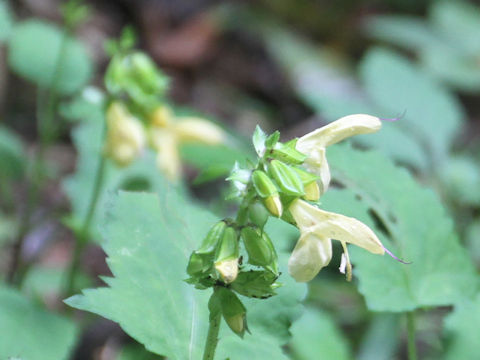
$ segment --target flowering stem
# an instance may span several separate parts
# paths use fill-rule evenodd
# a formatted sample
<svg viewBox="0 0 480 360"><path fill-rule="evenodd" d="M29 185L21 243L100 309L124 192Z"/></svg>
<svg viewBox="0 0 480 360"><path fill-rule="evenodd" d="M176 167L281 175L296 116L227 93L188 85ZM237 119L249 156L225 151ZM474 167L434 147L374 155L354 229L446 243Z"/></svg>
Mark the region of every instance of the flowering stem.
<svg viewBox="0 0 480 360"><path fill-rule="evenodd" d="M412 311L406 313L407 325L407 333L408 355L408 359L411 360L417 360L417 352L415 338L415 313L416 312Z"/></svg>
<svg viewBox="0 0 480 360"><path fill-rule="evenodd" d="M221 313L215 309L210 309L210 313L209 326L207 338L205 345L204 351L203 360L214 360L215 353L218 342L218 337L221 321Z"/></svg>
<svg viewBox="0 0 480 360"><path fill-rule="evenodd" d="M77 234L73 253L73 257L68 271L65 295L68 296L72 295L75 290L75 279L78 269L80 261L80 256L84 248L88 241L90 228L98 201L104 177L106 161L104 154L100 150L99 163L96 171L94 183L86 216L80 229ZM102 134L102 144L106 133L106 124L104 123Z"/></svg>

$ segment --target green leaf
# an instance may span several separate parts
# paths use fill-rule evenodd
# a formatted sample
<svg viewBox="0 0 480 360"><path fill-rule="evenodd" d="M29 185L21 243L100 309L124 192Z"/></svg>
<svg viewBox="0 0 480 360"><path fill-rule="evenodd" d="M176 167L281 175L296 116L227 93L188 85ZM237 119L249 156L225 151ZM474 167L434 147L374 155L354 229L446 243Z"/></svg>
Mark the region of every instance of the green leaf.
<svg viewBox="0 0 480 360"><path fill-rule="evenodd" d="M339 191L331 190L322 198L322 205L325 209L357 218L373 228L384 245L400 257L413 263L408 265L402 264L387 256L374 255L355 247L350 247L355 268L354 273L359 279L359 290L365 297L370 310L400 312L423 307L450 305L465 297L473 296L478 285L474 269L465 251L460 245L451 220L438 198L431 190L424 189L414 181L405 169L396 167L380 153L355 151L345 146L336 146L328 150L329 162L335 179L345 185L347 189ZM369 215L369 210L373 211L385 228L375 226L376 220Z"/></svg>
<svg viewBox="0 0 480 360"><path fill-rule="evenodd" d="M182 144L180 151L182 158L186 163L191 165L200 170L200 173L195 181L198 184L218 178L227 175L233 167L236 161L244 163L247 158L249 158L249 154L244 152L241 148L233 148L229 146L221 145L214 146L202 144Z"/></svg>
<svg viewBox="0 0 480 360"><path fill-rule="evenodd" d="M473 301L464 301L456 307L454 312L446 318L445 322L446 334L450 339L448 349L445 356L445 360L454 360L458 359L467 360L476 360L480 351L480 344L478 341L478 325L480 322L480 295L479 293Z"/></svg>
<svg viewBox="0 0 480 360"><path fill-rule="evenodd" d="M9 41L8 61L11 68L19 75L35 83L41 87L49 88L55 86L56 91L65 95L73 93L87 83L91 76L92 70L92 63L83 45L74 38L66 37L63 45L64 35L60 29L49 23L37 20L27 20L16 25L13 29ZM59 69L57 73L57 64Z"/></svg>
<svg viewBox="0 0 480 360"><path fill-rule="evenodd" d="M462 49L465 53L477 57L480 50L480 44L478 40L478 35L480 32L480 8L476 5L461 0L453 1L440 0L432 3L429 16L433 27L449 41L453 44L455 49Z"/></svg>
<svg viewBox="0 0 480 360"><path fill-rule="evenodd" d="M67 360L76 340L77 330L74 323L67 319L55 314L49 312L35 305L16 290L9 288L4 285L0 285L0 331L2 335L0 338L0 359L7 359L14 357L19 357L25 360L41 360L50 359Z"/></svg>
<svg viewBox="0 0 480 360"><path fill-rule="evenodd" d="M298 35L275 28L275 31L265 31L266 40L270 50L289 77L298 95L305 103L324 117L329 121L333 121L348 114L363 113L380 116L391 117L402 113L408 106L401 107L393 113L386 113L373 102L366 93L354 79L351 67L338 55L309 42ZM412 137L410 132L394 123L389 123L384 126L381 132L356 137L352 140L364 146L378 148L403 163L411 165L418 169L428 169L429 160L425 152L418 140Z"/></svg>
<svg viewBox="0 0 480 360"><path fill-rule="evenodd" d="M331 318L321 311L314 308L307 308L305 312L299 320L295 322L291 329L292 333L292 339L290 343L290 347L292 351L294 360L327 360L331 359L340 360L345 360L353 358L347 342Z"/></svg>
<svg viewBox="0 0 480 360"><path fill-rule="evenodd" d="M8 2L5 0L0 0L0 45L3 41L7 40L11 32L11 30L13 26L13 15Z"/></svg>
<svg viewBox="0 0 480 360"><path fill-rule="evenodd" d="M370 16L366 21L365 30L368 35L379 40L385 41L407 48L414 50L421 50L426 47L434 45L442 42L441 36L432 29L427 22L418 17L393 15Z"/></svg>
<svg viewBox="0 0 480 360"><path fill-rule="evenodd" d="M0 179L7 179L12 180L20 178L23 175L26 158L21 139L13 132L4 126L0 126Z"/></svg>
<svg viewBox="0 0 480 360"><path fill-rule="evenodd" d="M405 116L399 120L398 125L408 129L411 134L418 139L419 143L427 150L433 162L444 160L452 142L462 123L464 115L459 103L449 92L410 63L407 59L387 50L379 48L374 48L368 52L361 64L360 73L368 93L377 106L383 110L384 117L395 117L405 112Z"/></svg>
<svg viewBox="0 0 480 360"><path fill-rule="evenodd" d="M104 228L104 234L107 241L104 246L114 278L105 278L110 287L86 290L80 295L75 296L65 301L71 306L96 313L119 323L125 331L152 352L166 356L171 359L199 359L203 350L208 321L207 301L211 292L197 290L183 281L186 276L185 268L191 251L196 248L216 219L213 215L184 201L171 189L164 189L159 197L152 194L122 192L111 201ZM278 290L279 295L270 299L252 302L248 299L241 298L247 309L248 324L253 336L247 334L242 342L223 323L221 331L218 358L243 359L265 359L270 355L276 359L287 359L282 353L280 346L288 341L288 328L299 310L299 301L305 294L305 286L293 284ZM277 239L281 245L285 235ZM290 233L282 230L284 234Z"/></svg>

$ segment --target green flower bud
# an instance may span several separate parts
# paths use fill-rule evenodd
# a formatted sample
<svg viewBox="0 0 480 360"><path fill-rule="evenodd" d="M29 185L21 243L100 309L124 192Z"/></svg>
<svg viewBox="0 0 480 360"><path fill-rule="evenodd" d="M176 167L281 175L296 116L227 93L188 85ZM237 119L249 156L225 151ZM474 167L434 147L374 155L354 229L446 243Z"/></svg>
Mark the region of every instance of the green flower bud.
<svg viewBox="0 0 480 360"><path fill-rule="evenodd" d="M275 180L279 187L282 192L288 195L297 196L301 196L305 195L303 184L300 178L295 171L289 166L282 162L278 160L272 160L268 168L269 175Z"/></svg>
<svg viewBox="0 0 480 360"><path fill-rule="evenodd" d="M217 246L222 238L224 232L226 228L226 224L224 221L220 221L211 228L207 235L204 239L200 247L195 253L202 254L213 254Z"/></svg>
<svg viewBox="0 0 480 360"><path fill-rule="evenodd" d="M225 283L229 283L233 282L236 278L238 274L238 261L239 253L238 238L237 233L235 229L231 227L228 227L224 230L222 238L216 252L214 264L215 264L215 268L219 273L222 279Z"/></svg>
<svg viewBox="0 0 480 360"><path fill-rule="evenodd" d="M311 173L301 169L297 168L293 168L303 183L305 194L303 198L310 201L318 201L320 197L320 190L317 181L319 177Z"/></svg>
<svg viewBox="0 0 480 360"><path fill-rule="evenodd" d="M249 257L249 264L265 267L275 273L277 272L277 255L273 245L270 239L266 233L257 229L250 227L246 227L242 229L241 234L245 247Z"/></svg>
<svg viewBox="0 0 480 360"><path fill-rule="evenodd" d="M296 149L296 143L298 139L294 139L284 144L282 143L277 143L271 153L271 157L282 161L288 164L299 165L303 163L307 157L307 156Z"/></svg>
<svg viewBox="0 0 480 360"><path fill-rule="evenodd" d="M230 290L224 287L219 287L215 289L215 291L218 297L217 298L220 304L221 311L225 321L232 331L243 339L243 337L246 329L248 331L246 320L246 309L238 297Z"/></svg>
<svg viewBox="0 0 480 360"><path fill-rule="evenodd" d="M262 230L268 220L269 212L263 204L259 202L255 202L249 206L249 210L248 214L250 222L251 222L256 225Z"/></svg>
<svg viewBox="0 0 480 360"><path fill-rule="evenodd" d="M279 195L275 195L267 198L264 201L265 206L272 215L276 217L281 217L283 213L283 206L281 201Z"/></svg>
<svg viewBox="0 0 480 360"><path fill-rule="evenodd" d="M270 178L265 172L260 170L257 170L252 173L252 182L258 195L264 199L265 206L272 215L279 217L282 215L283 209L276 185L273 182Z"/></svg>
<svg viewBox="0 0 480 360"><path fill-rule="evenodd" d="M252 173L252 181L256 191L261 198L267 198L273 195L277 195L278 193L277 187L275 185L268 175L263 171L257 170Z"/></svg>

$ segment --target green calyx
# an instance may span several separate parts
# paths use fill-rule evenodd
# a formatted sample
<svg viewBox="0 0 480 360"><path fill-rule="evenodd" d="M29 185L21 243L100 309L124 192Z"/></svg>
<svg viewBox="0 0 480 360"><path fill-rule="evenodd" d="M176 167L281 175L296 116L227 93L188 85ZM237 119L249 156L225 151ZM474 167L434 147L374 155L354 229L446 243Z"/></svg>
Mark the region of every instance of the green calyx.
<svg viewBox="0 0 480 360"><path fill-rule="evenodd" d="M268 167L268 173L272 179L276 182L282 193L292 196L303 196L305 193L303 184L299 176L293 168L278 160L272 160Z"/></svg>
<svg viewBox="0 0 480 360"><path fill-rule="evenodd" d="M249 257L249 263L253 265L260 266L271 271L278 276L277 254L272 242L266 233L256 228L250 227L246 227L242 229L241 234L242 239Z"/></svg>

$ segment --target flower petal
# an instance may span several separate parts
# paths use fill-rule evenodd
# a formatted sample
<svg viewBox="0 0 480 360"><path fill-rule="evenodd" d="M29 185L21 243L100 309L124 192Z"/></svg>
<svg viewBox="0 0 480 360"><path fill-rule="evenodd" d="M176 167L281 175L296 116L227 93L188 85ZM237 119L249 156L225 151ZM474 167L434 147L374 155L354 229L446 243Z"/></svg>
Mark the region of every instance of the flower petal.
<svg viewBox="0 0 480 360"><path fill-rule="evenodd" d="M221 144L225 139L225 133L221 128L209 121L200 118L192 117L179 118L175 126L175 131L180 141L204 143L210 145L214 145Z"/></svg>
<svg viewBox="0 0 480 360"><path fill-rule="evenodd" d="M326 192L328 188L331 178L329 167L326 156L326 149L321 147L317 148L314 148L305 161L304 165L307 169L309 171L315 174L320 177L319 186L320 184L320 195Z"/></svg>
<svg viewBox="0 0 480 360"><path fill-rule="evenodd" d="M317 275L319 271L329 263L332 257L332 245L330 239L322 238L318 237L316 234L309 232L302 235L298 241L290 257L288 264L289 274L298 282L307 282L313 279Z"/></svg>
<svg viewBox="0 0 480 360"><path fill-rule="evenodd" d="M305 154L310 154L314 148L324 148L328 146L339 142L348 137L356 135L370 133L378 131L382 126L380 119L376 117L364 114L356 114L343 117L300 138L297 142L296 149Z"/></svg>
<svg viewBox="0 0 480 360"><path fill-rule="evenodd" d="M363 248L375 254L384 254L385 251L383 246L373 231L367 226L355 218L348 217L340 214L324 211L299 199L293 202L289 209L299 228L302 233L309 232L314 232L318 237L333 239L353 244Z"/></svg>
<svg viewBox="0 0 480 360"><path fill-rule="evenodd" d="M172 182L179 178L181 170L181 162L177 147L178 143L174 134L170 131L157 128L153 128L151 133L152 141L152 145L157 151L157 166Z"/></svg>

